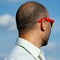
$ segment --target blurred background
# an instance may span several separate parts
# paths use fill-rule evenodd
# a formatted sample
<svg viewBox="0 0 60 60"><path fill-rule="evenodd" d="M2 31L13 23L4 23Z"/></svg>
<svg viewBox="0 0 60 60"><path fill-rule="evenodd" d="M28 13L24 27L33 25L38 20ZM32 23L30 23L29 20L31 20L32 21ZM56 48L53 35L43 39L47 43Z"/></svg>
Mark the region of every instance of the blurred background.
<svg viewBox="0 0 60 60"><path fill-rule="evenodd" d="M43 48L43 49L45 53L46 60L60 60L60 0L0 0L0 60L3 60L4 58L5 57L9 55L9 54L12 50L16 43L17 37L18 39L18 32L16 26L15 20L16 12L20 5L21 6L24 2L29 1L36 1L44 5L48 10L51 18L53 18L55 20L54 27L53 26L51 34L48 45L44 47Z"/></svg>

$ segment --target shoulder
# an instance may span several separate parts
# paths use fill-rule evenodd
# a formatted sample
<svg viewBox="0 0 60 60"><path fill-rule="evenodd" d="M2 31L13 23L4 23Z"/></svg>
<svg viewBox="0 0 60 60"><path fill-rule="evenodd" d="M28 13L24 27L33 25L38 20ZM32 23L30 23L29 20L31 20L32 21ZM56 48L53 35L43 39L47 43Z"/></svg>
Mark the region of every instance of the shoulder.
<svg viewBox="0 0 60 60"><path fill-rule="evenodd" d="M7 58L4 59L6 60L32 60L31 57L24 49L19 46L15 46L15 47Z"/></svg>
<svg viewBox="0 0 60 60"><path fill-rule="evenodd" d="M5 60L31 60L31 58L26 57L28 56L20 55L22 56L10 57L5 58Z"/></svg>

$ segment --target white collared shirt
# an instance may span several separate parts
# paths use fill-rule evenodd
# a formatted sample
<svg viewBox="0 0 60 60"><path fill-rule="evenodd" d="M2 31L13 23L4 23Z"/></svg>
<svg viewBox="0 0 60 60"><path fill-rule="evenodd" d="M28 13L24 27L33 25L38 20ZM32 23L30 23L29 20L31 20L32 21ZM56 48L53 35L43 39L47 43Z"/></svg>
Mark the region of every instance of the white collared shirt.
<svg viewBox="0 0 60 60"><path fill-rule="evenodd" d="M39 60L38 56L39 54L39 52L40 54L42 50L38 48L34 45L28 41L22 38L18 38L17 43L15 47L11 53L5 60ZM43 53L43 60L45 60L44 55Z"/></svg>

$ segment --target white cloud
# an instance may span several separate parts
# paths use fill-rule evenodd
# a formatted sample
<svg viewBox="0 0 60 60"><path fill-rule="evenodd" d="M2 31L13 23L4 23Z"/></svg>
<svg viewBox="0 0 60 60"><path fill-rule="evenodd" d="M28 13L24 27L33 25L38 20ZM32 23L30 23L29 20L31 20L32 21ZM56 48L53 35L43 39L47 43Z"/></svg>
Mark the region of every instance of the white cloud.
<svg viewBox="0 0 60 60"><path fill-rule="evenodd" d="M7 27L8 30L15 30L16 29L15 18L15 17L8 14L6 14L1 16L0 17L0 26L5 27Z"/></svg>
<svg viewBox="0 0 60 60"><path fill-rule="evenodd" d="M7 30L11 30L9 31L14 30L16 29L16 26L12 25L14 26L12 26Z"/></svg>
<svg viewBox="0 0 60 60"><path fill-rule="evenodd" d="M4 14L6 15L0 16L0 26L5 26L9 24L10 22L15 20L14 17L8 14Z"/></svg>
<svg viewBox="0 0 60 60"><path fill-rule="evenodd" d="M59 48L57 44L54 42L50 42L45 48L44 50L47 52L45 52L46 56L45 54L46 58L45 56L46 60L60 60L60 57L59 56L55 56L59 53L58 49L59 51L58 47ZM56 51L57 51L57 52L56 53Z"/></svg>
<svg viewBox="0 0 60 60"><path fill-rule="evenodd" d="M56 44L53 42L49 43L47 46L47 50L51 50L56 48Z"/></svg>
<svg viewBox="0 0 60 60"><path fill-rule="evenodd" d="M8 25L11 18L11 16L7 14L6 15L0 16L0 24L1 26L5 26Z"/></svg>
<svg viewBox="0 0 60 60"><path fill-rule="evenodd" d="M57 48L56 44L54 43L56 42L51 42L49 43L48 44L48 45L44 47L44 50L49 51L51 51Z"/></svg>

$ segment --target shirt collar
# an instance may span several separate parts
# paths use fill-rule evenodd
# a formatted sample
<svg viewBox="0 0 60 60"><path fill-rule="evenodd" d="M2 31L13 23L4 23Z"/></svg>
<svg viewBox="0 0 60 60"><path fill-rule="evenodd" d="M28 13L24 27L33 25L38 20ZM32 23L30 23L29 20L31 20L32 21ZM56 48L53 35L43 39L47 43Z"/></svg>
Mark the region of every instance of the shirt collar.
<svg viewBox="0 0 60 60"><path fill-rule="evenodd" d="M25 48L36 58L37 58L39 54L41 49L38 48L34 45L25 39L21 38L18 38L17 45L21 45Z"/></svg>

